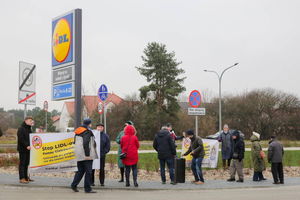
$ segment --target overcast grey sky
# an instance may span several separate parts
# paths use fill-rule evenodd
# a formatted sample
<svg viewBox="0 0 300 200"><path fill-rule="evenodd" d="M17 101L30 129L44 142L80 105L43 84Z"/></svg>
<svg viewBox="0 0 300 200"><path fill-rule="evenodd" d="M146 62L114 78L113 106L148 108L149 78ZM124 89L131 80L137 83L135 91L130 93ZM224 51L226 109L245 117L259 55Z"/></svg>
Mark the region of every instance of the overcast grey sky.
<svg viewBox="0 0 300 200"><path fill-rule="evenodd" d="M104 82L110 90L122 97L137 92L140 87L146 83L144 78L140 76L135 67L142 64L141 55L148 42L154 41L166 44L169 51L175 51L177 59L183 62L181 66L185 71L187 95L192 89L209 90L217 96L218 86L216 75L203 72L205 68L219 71L237 62L241 63L225 74L223 81L223 94L235 94L256 88L270 87L292 93L300 96L299 76L300 72L300 61L299 57L300 47L300 0L294 0L154 0L116 0L75 1L51 0L47 1L35 0L29 1L1 0L0 25L1 25L0 66L1 71L0 86L1 90L0 107L7 109L24 107L17 103L18 91L18 64L20 60L36 64L37 68L37 106L41 106L44 100L49 100L49 109L61 109L62 102L51 102L51 19L75 8L83 8L83 85L86 94L95 94L95 89Z"/></svg>

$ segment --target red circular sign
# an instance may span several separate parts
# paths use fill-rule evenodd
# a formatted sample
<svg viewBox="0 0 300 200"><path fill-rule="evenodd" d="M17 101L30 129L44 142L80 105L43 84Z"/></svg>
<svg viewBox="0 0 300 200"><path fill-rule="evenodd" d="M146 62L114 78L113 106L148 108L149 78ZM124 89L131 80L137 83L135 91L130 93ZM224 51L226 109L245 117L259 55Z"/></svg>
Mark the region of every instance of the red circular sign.
<svg viewBox="0 0 300 200"><path fill-rule="evenodd" d="M190 93L189 98L189 102L190 106L196 108L200 106L201 102L201 95L199 91L198 90L194 90Z"/></svg>
<svg viewBox="0 0 300 200"><path fill-rule="evenodd" d="M103 114L104 108L104 106L102 102L99 102L98 105L98 109L97 107L98 111L99 114Z"/></svg>

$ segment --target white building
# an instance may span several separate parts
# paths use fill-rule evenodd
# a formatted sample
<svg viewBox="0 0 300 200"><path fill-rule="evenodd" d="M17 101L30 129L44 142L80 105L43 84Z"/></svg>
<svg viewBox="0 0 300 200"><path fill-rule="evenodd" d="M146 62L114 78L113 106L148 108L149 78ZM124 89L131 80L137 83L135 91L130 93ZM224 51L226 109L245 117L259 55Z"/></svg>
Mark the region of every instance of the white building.
<svg viewBox="0 0 300 200"><path fill-rule="evenodd" d="M59 119L56 118L56 121L54 122L54 126L56 126L56 131L63 132L69 131L73 131L73 127L69 127L70 121L72 121L72 115L74 115L74 110L75 110L74 106L75 101L65 101ZM99 102L100 102L104 103L97 97L99 96L84 96L82 97L83 103L83 118L85 118L91 116L93 112L97 110ZM118 96L117 95L112 93L113 94L109 94L107 100L105 101L106 109L108 110L115 106L119 104L124 100Z"/></svg>

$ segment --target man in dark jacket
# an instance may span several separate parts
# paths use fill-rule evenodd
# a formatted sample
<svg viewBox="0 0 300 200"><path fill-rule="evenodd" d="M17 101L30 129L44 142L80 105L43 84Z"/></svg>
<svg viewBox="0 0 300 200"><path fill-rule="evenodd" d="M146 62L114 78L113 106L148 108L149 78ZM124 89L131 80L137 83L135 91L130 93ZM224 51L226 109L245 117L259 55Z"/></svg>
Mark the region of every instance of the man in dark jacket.
<svg viewBox="0 0 300 200"><path fill-rule="evenodd" d="M205 155L205 152L202 139L198 136L195 136L193 131L192 130L188 130L185 135L191 139L191 144L188 150L183 156L187 156L190 152L193 157L191 167L193 174L195 178L195 182L194 180L193 183L198 184L203 184L204 182L204 180L202 172L202 162Z"/></svg>
<svg viewBox="0 0 300 200"><path fill-rule="evenodd" d="M284 184L284 181L283 164L282 164L284 152L283 145L277 140L275 136L272 136L269 144L268 153L268 162L271 163L271 168L274 181L274 184ZM279 176L279 181L278 179Z"/></svg>
<svg viewBox="0 0 300 200"><path fill-rule="evenodd" d="M233 155L230 166L230 179L226 180L230 182L236 181L235 180L235 176L236 172L237 172L239 179L238 178L237 182L243 183L244 179L243 172L243 162L245 149L245 145L243 140L240 136L240 132L236 130L232 133L233 145L232 150L233 148Z"/></svg>
<svg viewBox="0 0 300 200"><path fill-rule="evenodd" d="M98 132L99 130L100 136L100 147L96 147L99 148L100 148L100 167L99 178L101 186L104 186L105 176L105 161L106 155L110 150L110 140L108 134L104 132L104 124L100 123L101 124L97 124L96 128ZM95 169L94 171L93 169L92 174L92 186L94 186Z"/></svg>
<svg viewBox="0 0 300 200"><path fill-rule="evenodd" d="M77 186L80 182L83 176L85 175L84 186L85 192L88 193L97 193L91 189L91 182L92 168L93 160L98 158L96 151L96 146L94 136L90 128L91 128L91 120L87 118L83 121L83 125L75 130L75 151L78 171L75 174L73 181L71 185L71 189L75 192L79 192L77 188Z"/></svg>
<svg viewBox="0 0 300 200"><path fill-rule="evenodd" d="M17 149L19 153L19 161L20 159L19 166L19 175L20 183L24 183L24 184L28 183L33 180L30 179L28 175L28 167L30 159L30 140L29 136L31 132L32 133L31 127L32 127L34 122L32 117L31 116L27 116L24 121L18 130L17 134L18 140L17 145Z"/></svg>
<svg viewBox="0 0 300 200"><path fill-rule="evenodd" d="M176 156L176 150L175 145L168 131L166 126L163 126L161 130L156 134L153 144L153 148L158 152L158 158L160 162L160 168L161 174L162 184L166 184L165 167L166 162L169 169L171 184L175 184L174 179L174 159Z"/></svg>

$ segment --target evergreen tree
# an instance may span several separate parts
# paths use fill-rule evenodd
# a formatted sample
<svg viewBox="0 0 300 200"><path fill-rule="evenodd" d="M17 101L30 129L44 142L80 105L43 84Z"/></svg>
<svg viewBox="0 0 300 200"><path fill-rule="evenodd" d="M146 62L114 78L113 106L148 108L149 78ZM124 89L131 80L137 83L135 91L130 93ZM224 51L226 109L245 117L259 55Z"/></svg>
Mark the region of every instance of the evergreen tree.
<svg viewBox="0 0 300 200"><path fill-rule="evenodd" d="M139 67L137 69L141 75L145 76L147 81L150 84L141 88L140 89L140 94L141 100L147 104L147 108L146 110L149 124L153 124L153 119L157 129L162 123L166 123L171 118L175 117L180 108L177 99L178 95L182 92L185 91L185 87L182 85L185 78L181 76L184 72L184 70L178 67L181 63L176 60L174 52L168 52L165 45L154 42L148 44L143 53L142 59L144 63Z"/></svg>

